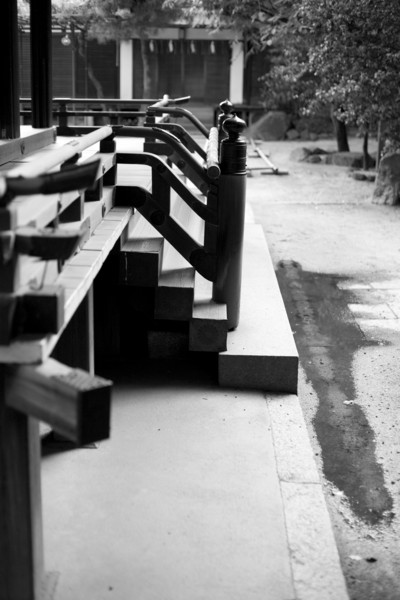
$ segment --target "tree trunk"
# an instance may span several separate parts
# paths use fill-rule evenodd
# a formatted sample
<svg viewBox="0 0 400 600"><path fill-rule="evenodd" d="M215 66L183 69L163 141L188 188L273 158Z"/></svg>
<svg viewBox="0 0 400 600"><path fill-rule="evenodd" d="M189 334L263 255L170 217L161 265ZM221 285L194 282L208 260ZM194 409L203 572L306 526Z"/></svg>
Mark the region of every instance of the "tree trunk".
<svg viewBox="0 0 400 600"><path fill-rule="evenodd" d="M369 130L369 125L367 124L366 123L365 127L363 139L363 169L368 171L370 163L370 158L368 152Z"/></svg>
<svg viewBox="0 0 400 600"><path fill-rule="evenodd" d="M347 152L350 150L349 147L347 135L347 131L346 124L342 121L335 118L335 122L334 124L337 143L339 153L340 152Z"/></svg>
<svg viewBox="0 0 400 600"><path fill-rule="evenodd" d="M86 45L86 41L83 35L77 35L77 47L79 55L81 56L84 62L87 75L89 79L92 83L96 91L96 98L104 98L104 92L102 86L100 82L95 75L93 69L91 65L87 59ZM105 110L105 106L103 106L103 110Z"/></svg>
<svg viewBox="0 0 400 600"><path fill-rule="evenodd" d="M143 69L143 98L151 98L153 94L152 93L152 80L150 64L148 48L145 38L140 38L140 42L141 54Z"/></svg>
<svg viewBox="0 0 400 600"><path fill-rule="evenodd" d="M350 148L348 142L346 124L342 121L337 118L334 112L334 108L332 105L331 110L331 116L333 124L337 142L338 152L349 152Z"/></svg>

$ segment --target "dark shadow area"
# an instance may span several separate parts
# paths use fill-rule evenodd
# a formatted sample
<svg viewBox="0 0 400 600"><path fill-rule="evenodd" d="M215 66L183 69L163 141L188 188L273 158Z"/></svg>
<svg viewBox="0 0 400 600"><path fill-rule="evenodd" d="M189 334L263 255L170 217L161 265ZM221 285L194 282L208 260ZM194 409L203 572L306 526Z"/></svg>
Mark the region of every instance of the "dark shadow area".
<svg viewBox="0 0 400 600"><path fill-rule="evenodd" d="M307 377L318 397L319 403L313 424L321 448L324 476L339 489L344 492L355 515L370 524L392 520L393 501L385 486L383 470L376 458L374 432L363 410L358 403L353 370L353 358L356 350L376 344L365 339L347 306L351 299L351 291L338 289L337 284L342 278L336 276L303 271L300 265L292 261L281 261L278 266L277 276L299 353L300 361Z"/></svg>

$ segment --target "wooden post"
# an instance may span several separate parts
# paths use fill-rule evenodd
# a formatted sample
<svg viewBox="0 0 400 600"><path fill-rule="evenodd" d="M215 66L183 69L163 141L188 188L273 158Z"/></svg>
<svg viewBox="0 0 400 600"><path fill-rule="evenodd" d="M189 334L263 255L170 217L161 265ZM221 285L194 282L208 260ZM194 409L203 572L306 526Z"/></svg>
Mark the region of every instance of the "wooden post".
<svg viewBox="0 0 400 600"><path fill-rule="evenodd" d="M6 406L5 389L5 367L0 367L0 600L40 600L44 574L41 505L39 421Z"/></svg>
<svg viewBox="0 0 400 600"><path fill-rule="evenodd" d="M18 43L17 8L17 0L3 0L1 7L0 32L0 73L1 87L2 91L0 95L0 139L19 138L20 134L19 99L20 95L19 86Z"/></svg>
<svg viewBox="0 0 400 600"><path fill-rule="evenodd" d="M51 22L51 0L31 0L30 5L31 51L31 84L32 106L32 125L36 128L44 128L52 126L52 45Z"/></svg>
<svg viewBox="0 0 400 600"><path fill-rule="evenodd" d="M246 191L246 162L247 148L245 139L240 135L246 125L244 121L235 116L226 119L223 126L228 134L228 138L222 141L220 150L221 156L220 162L221 174L219 181L218 202L217 272L213 288L213 301L227 304L228 328L233 329L237 327L239 321L240 305L242 257Z"/></svg>

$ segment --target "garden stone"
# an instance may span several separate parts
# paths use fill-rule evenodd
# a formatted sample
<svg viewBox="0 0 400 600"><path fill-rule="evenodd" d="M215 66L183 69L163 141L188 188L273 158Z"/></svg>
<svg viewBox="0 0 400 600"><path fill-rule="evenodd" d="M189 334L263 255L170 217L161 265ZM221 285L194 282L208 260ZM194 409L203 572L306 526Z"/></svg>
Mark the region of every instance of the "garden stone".
<svg viewBox="0 0 400 600"><path fill-rule="evenodd" d="M400 200L400 153L391 153L383 157L380 162L378 174L376 179L376 183L373 196L373 203L393 205L398 204Z"/></svg>
<svg viewBox="0 0 400 600"><path fill-rule="evenodd" d="M322 161L322 159L320 155L316 154L310 154L308 158L306 160L307 163L321 163Z"/></svg>
<svg viewBox="0 0 400 600"><path fill-rule="evenodd" d="M363 168L363 154L360 152L334 152L327 156L326 163L331 165L348 167L353 168Z"/></svg>
<svg viewBox="0 0 400 600"><path fill-rule="evenodd" d="M309 157L311 153L310 149L303 147L298 147L293 150L290 155L290 160L296 161L297 162L301 162L305 161Z"/></svg>
<svg viewBox="0 0 400 600"><path fill-rule="evenodd" d="M299 138L300 137L300 133L295 129L291 128L293 129L288 130L286 134L287 139L290 140L294 140Z"/></svg>

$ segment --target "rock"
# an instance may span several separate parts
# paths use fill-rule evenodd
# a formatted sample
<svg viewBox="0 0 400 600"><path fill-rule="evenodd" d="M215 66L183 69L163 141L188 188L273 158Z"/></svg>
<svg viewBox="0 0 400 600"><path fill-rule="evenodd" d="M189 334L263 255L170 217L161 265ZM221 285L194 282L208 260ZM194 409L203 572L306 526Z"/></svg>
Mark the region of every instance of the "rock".
<svg viewBox="0 0 400 600"><path fill-rule="evenodd" d="M293 150L290 155L290 160L301 162L307 161L308 162L320 162L325 161L325 157L328 153L324 150L316 146L311 147L299 147ZM310 158L315 156L318 157L314 160L309 160ZM322 155L324 155L324 159L322 159Z"/></svg>
<svg viewBox="0 0 400 600"><path fill-rule="evenodd" d="M380 162L378 174L376 179L376 183L373 195L373 200L375 203L393 205L398 204L400 200L400 153L391 153L383 157Z"/></svg>
<svg viewBox="0 0 400 600"><path fill-rule="evenodd" d="M264 140L269 141L283 140L289 125L289 119L285 112L281 111L270 111L264 115L255 123L254 123L250 129L250 134L252 138L260 137Z"/></svg>
<svg viewBox="0 0 400 600"><path fill-rule="evenodd" d="M317 133L311 132L310 131L309 138L312 141L316 141L319 137L319 135Z"/></svg>
<svg viewBox="0 0 400 600"><path fill-rule="evenodd" d="M310 155L311 154L310 149L303 147L298 147L293 150L290 155L290 160L296 161L297 162L301 162L306 161L306 160Z"/></svg>
<svg viewBox="0 0 400 600"><path fill-rule="evenodd" d="M328 153L327 151L317 146L312 146L314 147L309 147L308 149L311 155L327 155Z"/></svg>
<svg viewBox="0 0 400 600"><path fill-rule="evenodd" d="M326 160L326 164L356 168L363 168L363 156L361 152L334 152L329 155Z"/></svg>
<svg viewBox="0 0 400 600"><path fill-rule="evenodd" d="M306 160L307 163L321 163L322 161L322 159L320 155L316 154L310 154Z"/></svg>
<svg viewBox="0 0 400 600"><path fill-rule="evenodd" d="M365 181L374 182L376 178L376 174L375 172L367 171L354 171L350 173L350 175L353 179L361 181L363 180Z"/></svg>
<svg viewBox="0 0 400 600"><path fill-rule="evenodd" d="M365 181L366 179L366 174L360 171L355 171L351 173L351 177L356 180L361 181Z"/></svg>
<svg viewBox="0 0 400 600"><path fill-rule="evenodd" d="M300 136L300 134L296 129L292 128L293 129L289 129L286 133L286 138L289 140L294 140L299 138Z"/></svg>

